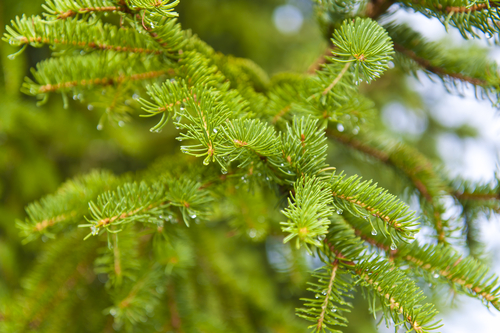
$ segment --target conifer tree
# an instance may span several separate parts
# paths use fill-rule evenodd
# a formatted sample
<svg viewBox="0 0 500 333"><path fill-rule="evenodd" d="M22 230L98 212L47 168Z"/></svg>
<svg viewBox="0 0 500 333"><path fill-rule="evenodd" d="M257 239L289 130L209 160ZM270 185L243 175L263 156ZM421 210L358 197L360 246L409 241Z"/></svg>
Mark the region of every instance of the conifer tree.
<svg viewBox="0 0 500 333"><path fill-rule="evenodd" d="M362 303L379 320L407 332L438 332L442 324L435 304L424 294L423 281L481 300L484 305L500 311L500 284L483 259L476 233L479 215L500 213L500 184L479 184L451 178L442 168L414 147L377 130L378 109L364 87L371 87L393 65L405 73L421 72L441 81L451 92L465 85L474 87L477 96L498 104L500 80L496 64L487 58L487 50L472 47L461 52L428 41L410 27L392 21L390 11L408 8L439 20L449 29L457 29L466 40L486 34L498 43L498 1L389 1L315 0L315 11L321 28L329 43L328 54L312 66L310 73L282 73L271 77L253 61L220 53L178 23L177 0L46 0L41 15L15 17L7 28L2 40L20 49L9 57L14 58L29 47L51 46L52 56L37 63L21 90L45 104L52 95L60 94L68 110L79 100L86 100L103 114L96 128L106 132L108 124L145 121L141 116L156 120L150 132L171 131L180 143L176 152L163 156L143 170L119 174L99 169L64 182L57 191L26 206L26 218L15 223L26 244L45 242L34 266L25 273L21 289L0 307L0 332L305 332L347 332ZM368 179L342 171L328 156L331 146L341 146L359 162L390 166L406 189L407 196L378 186L378 178ZM445 203L449 199L462 208L460 217L450 218ZM427 239L414 240L421 227L433 230ZM409 197L419 198L419 211L412 210L407 203ZM456 246L463 243L469 251L466 257Z"/></svg>

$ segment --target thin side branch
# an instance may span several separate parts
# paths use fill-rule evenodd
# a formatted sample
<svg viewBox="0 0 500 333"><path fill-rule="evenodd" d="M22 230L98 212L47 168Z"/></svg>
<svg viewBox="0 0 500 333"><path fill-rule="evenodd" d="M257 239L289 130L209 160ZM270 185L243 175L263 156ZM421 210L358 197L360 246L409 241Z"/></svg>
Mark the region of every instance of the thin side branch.
<svg viewBox="0 0 500 333"><path fill-rule="evenodd" d="M158 71L154 71L142 73L134 74L130 76L121 75L121 76L113 78L101 78L86 80L77 81L73 81L55 84L48 84L44 85L39 88L39 93L47 93L56 91L62 89L66 89L78 86L109 85L118 84L128 80L135 81L149 79L161 76L168 73L172 74L171 70L160 70Z"/></svg>
<svg viewBox="0 0 500 333"><path fill-rule="evenodd" d="M44 39L41 37L32 37L30 38L24 37L18 39L23 44L33 43L54 44L67 45L71 46L80 47L87 47L92 49L103 50L111 50L119 52L137 53L152 54L160 54L164 53L164 51L141 48L135 48L124 46L108 45L103 43L87 42L82 41L78 42L77 41L69 42L65 40L60 40L56 39L54 40Z"/></svg>
<svg viewBox="0 0 500 333"><path fill-rule="evenodd" d="M317 328L318 332L322 330L326 311L327 311L328 301L333 287L333 283L335 279L337 270L338 268L338 260L335 260L332 267L332 271L331 276L329 282L328 289L323 303L321 309L322 309L319 317L318 320Z"/></svg>
<svg viewBox="0 0 500 333"><path fill-rule="evenodd" d="M460 73L454 73L440 67L432 65L429 60L417 56L415 52L411 50L407 49L400 44L394 43L394 49L415 61L416 63L424 69L435 74L448 77L448 78L453 79L459 80L470 83L474 85L481 86L489 84L485 80L466 76Z"/></svg>

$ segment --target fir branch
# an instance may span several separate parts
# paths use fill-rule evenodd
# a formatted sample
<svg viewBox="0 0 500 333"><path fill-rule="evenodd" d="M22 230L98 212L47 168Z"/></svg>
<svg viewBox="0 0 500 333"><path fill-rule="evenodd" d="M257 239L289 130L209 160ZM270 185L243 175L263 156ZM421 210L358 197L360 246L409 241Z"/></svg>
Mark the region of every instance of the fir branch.
<svg viewBox="0 0 500 333"><path fill-rule="evenodd" d="M325 266L315 271L312 275L317 278L318 282L313 283L309 282L310 287L307 289L315 294L314 299L302 299L305 303L306 308L300 308L296 310L298 316L316 324L309 326L315 332L324 332L328 329L330 332L337 333L342 332L335 329L331 326L347 326L347 320L342 312L349 312L352 305L344 299L353 297L349 292L353 286L351 282L346 278L344 272L344 277L341 276L342 272L339 268L339 261L337 260L330 264Z"/></svg>
<svg viewBox="0 0 500 333"><path fill-rule="evenodd" d="M166 52L158 48L155 42L152 38L146 38L134 29L119 28L110 24L104 24L100 21L93 23L89 23L84 21L73 19L48 23L37 16L28 18L24 16L21 18L16 18L16 21L12 21L12 27L7 26L7 31L2 39L12 45L18 45L29 44L35 47L40 47L45 44L81 48L87 51L96 50L110 50L118 52L152 54L165 54Z"/></svg>
<svg viewBox="0 0 500 333"><path fill-rule="evenodd" d="M168 207L173 206L178 207L184 221L188 227L191 220L204 219L207 213L207 205L211 200L206 190L200 189L202 185L193 181L182 179L178 181L168 181L168 192L163 183L157 182L149 186L144 182L138 183L127 183L119 187L115 191L103 193L98 197L96 202L90 201L89 206L90 215L89 224L80 225L80 227L91 227L91 233L86 237L99 234L102 229L112 233L116 231L112 228L138 221L146 223L152 223L163 226L163 215L169 215L176 214Z"/></svg>
<svg viewBox="0 0 500 333"><path fill-rule="evenodd" d="M406 278L402 272L398 270L392 270L391 264L383 261L378 262L372 258L371 260L363 262L356 267L356 272L361 278L361 284L373 290L380 298L382 302L389 302L385 304L390 310L394 322L398 322L400 313L407 323L405 327L418 333L423 333L440 327L438 322L433 322L433 317L437 312L432 304L428 303L422 306L420 304L425 298L422 291L420 291L413 281ZM394 296L403 291L409 293L404 296Z"/></svg>
<svg viewBox="0 0 500 333"><path fill-rule="evenodd" d="M106 77L86 80L65 82L61 83L53 84L46 84L39 87L38 93L42 94L62 90L67 90L71 88L77 87L91 87L99 85L105 86L108 85L117 85L126 81L130 81L145 80L153 78L159 77L168 73L171 72L167 70L161 70L157 71L152 71L143 73L139 73L133 74L129 76L122 75L117 77Z"/></svg>
<svg viewBox="0 0 500 333"><path fill-rule="evenodd" d="M487 0L478 2L476 1L451 1L446 6L436 1L424 1L406 0L401 2L404 6L412 8L428 17L434 17L440 20L446 26L450 25L458 29L464 38L479 38L478 31L491 36L499 32L499 28L495 23L500 17L498 7L498 2Z"/></svg>
<svg viewBox="0 0 500 333"><path fill-rule="evenodd" d="M371 290L379 298L384 311L385 318L392 318L395 323L399 323L401 314L406 322L405 326L410 330L414 330L418 333L422 333L439 328L438 323L434 322L434 317L437 312L432 304L422 304L425 299L423 292L399 269L394 269L392 264L381 258L368 254L364 254L364 247L361 240L355 234L353 229L343 220L337 217L332 222L332 226L324 242L326 246L320 249L329 260L338 259L342 266L359 276L357 283ZM376 308L370 309L373 313Z"/></svg>
<svg viewBox="0 0 500 333"><path fill-rule="evenodd" d="M450 233L449 227L447 221L442 219L441 214L444 210L439 201L440 197L449 190L445 183L439 178L433 169L431 162L427 158L417 151L401 143L396 144L384 143L374 137L370 137L368 132L355 136L349 135L333 130L326 129L326 132L328 136L333 138L345 145L364 153L402 172L420 193L427 202L431 211L426 212L436 229L439 242L445 242Z"/></svg>
<svg viewBox="0 0 500 333"><path fill-rule="evenodd" d="M500 180L497 175L496 179L492 182L488 183L479 184L468 181L458 180L453 181L451 185L452 190L450 192L464 208L463 216L473 214L479 211L483 211L487 213L495 212L500 214Z"/></svg>
<svg viewBox="0 0 500 333"><path fill-rule="evenodd" d="M354 21L350 20L346 20L339 29L334 32L332 42L336 47L332 52L334 56L331 60L337 62L341 62L354 63L355 76L356 80L364 80L368 83L381 75L388 67L388 62L392 59L391 55L394 53L391 39L385 30L374 21L368 18L366 19L356 18ZM353 43L354 39L357 42Z"/></svg>
<svg viewBox="0 0 500 333"><path fill-rule="evenodd" d="M48 93L58 91L62 93L67 105L66 93L71 90L78 92L78 89L90 89L98 86L115 85L127 82L153 79L164 75L173 74L173 69L164 69L167 65L156 58L144 58L138 54L126 55L109 51L97 52L84 56L52 58L44 61L37 64L37 71L32 70L35 82L27 78L23 86L23 91L28 94L37 96L45 102L48 97Z"/></svg>
<svg viewBox="0 0 500 333"><path fill-rule="evenodd" d="M110 173L105 171L95 171L86 175L78 177L63 184L53 195L49 195L36 202L32 203L26 207L28 218L23 222L17 221L17 225L21 230L21 235L25 237L24 242L26 243L36 239L42 235L53 237L53 232L57 232L70 223L77 222L87 209L85 202L92 200L102 191L113 188L118 185L121 180Z"/></svg>
<svg viewBox="0 0 500 333"><path fill-rule="evenodd" d="M123 283L136 280L140 267L137 230L133 228L124 228L123 230L110 236L109 244L99 249L99 255L95 261L95 272L98 274L105 274L108 276L107 287L113 286L115 289L121 287Z"/></svg>
<svg viewBox="0 0 500 333"><path fill-rule="evenodd" d="M395 232L388 232L386 228L381 229L390 235L392 242L403 241L407 241L413 238L414 229L417 219L414 214L407 205L400 201L383 189L376 186L371 180L361 182L361 178L357 176L346 177L343 173L337 175L333 174L329 183L334 199L334 205L339 211L346 210L356 216L367 218L367 214L380 219Z"/></svg>
<svg viewBox="0 0 500 333"><path fill-rule="evenodd" d="M308 243L317 247L321 246L321 242L317 238L326 235L330 222L329 218L333 213L333 208L331 207L333 200L330 192L323 182L314 177L299 179L294 185L294 192L288 200L288 206L282 213L288 218L288 222L281 222L283 232L290 234L283 239L285 243L296 237L296 247L299 248L302 241L309 251Z"/></svg>
<svg viewBox="0 0 500 333"><path fill-rule="evenodd" d="M406 48L399 44L395 43L394 46L395 50L401 53L415 61L415 62L425 70L441 76L444 76L452 79L456 79L473 84L474 85L482 86L487 84L486 80L475 78L458 73L454 73L447 70L441 67L433 66L429 60L422 58L417 56L415 52Z"/></svg>
<svg viewBox="0 0 500 333"><path fill-rule="evenodd" d="M44 13L47 19L62 19L62 20L79 15L97 13L122 12L126 12L128 9L124 1L104 0L77 0L73 1L59 0L46 0L46 3L42 5L46 13Z"/></svg>
<svg viewBox="0 0 500 333"><path fill-rule="evenodd" d="M237 167L242 168L248 166L256 159L260 160L274 157L278 154L279 148L279 139L275 132L274 128L268 126L264 123L254 119L248 120L240 120L236 119L228 122L222 129L229 143L227 148L221 149L222 156L227 157L228 163L237 160L241 163Z"/></svg>
<svg viewBox="0 0 500 333"><path fill-rule="evenodd" d="M398 264L403 261L421 269L429 281L436 283L448 282L454 289L471 297L478 298L500 310L500 284L497 277L490 273L488 267L475 259L470 257L461 258L463 256L450 246L445 244L431 245L421 245L417 240L410 244L402 244L396 249L390 248L387 240L376 236L370 233L371 225L365 221L349 218L349 220L356 235L373 246L389 253L390 259L394 261Z"/></svg>

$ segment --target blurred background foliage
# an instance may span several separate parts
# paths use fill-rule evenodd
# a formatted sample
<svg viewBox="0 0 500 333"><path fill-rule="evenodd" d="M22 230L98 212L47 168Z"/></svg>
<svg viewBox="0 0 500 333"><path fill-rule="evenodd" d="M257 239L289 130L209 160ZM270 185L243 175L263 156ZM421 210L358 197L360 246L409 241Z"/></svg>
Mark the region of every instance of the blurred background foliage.
<svg viewBox="0 0 500 333"><path fill-rule="evenodd" d="M71 101L69 108L64 110L61 98L55 96L45 105L38 107L35 100L19 92L24 77L30 75L29 69L51 53L49 48L29 48L13 61L6 57L17 50L4 43L0 43L0 304L5 302L21 288L21 277L31 267L46 239L22 245L14 220L24 218L24 205L54 191L64 180L96 168L111 170L118 174L142 169L160 156L178 151L173 127L158 134L149 132L150 122L148 118L140 118L138 109L131 100L132 122L107 121L101 131L97 127L105 108L79 101ZM305 73L325 51L328 46L315 19L312 3L307 0L182 0L178 10L183 27L190 29L218 51L253 60L271 75L285 71ZM391 69L383 77L372 84L363 86L364 92L375 102L380 114L373 119L373 127L382 132L390 132L395 139L413 143L433 161L441 162L437 149L437 138L445 132L461 138L475 137L478 133L476 129L467 125L453 127L444 125L435 118L429 106L410 84L407 76L396 69ZM404 186L392 169L332 143L329 149L330 164L350 174L357 174L374 179L382 186L410 202ZM31 15L39 13L42 0L0 0L0 19L1 35L6 24L17 15ZM298 31L280 32L276 25L276 9L287 4L299 9L303 19ZM364 320L360 315L365 306L360 306L355 321L351 318L348 332L374 332L373 321L366 312ZM360 297L355 302L364 302Z"/></svg>

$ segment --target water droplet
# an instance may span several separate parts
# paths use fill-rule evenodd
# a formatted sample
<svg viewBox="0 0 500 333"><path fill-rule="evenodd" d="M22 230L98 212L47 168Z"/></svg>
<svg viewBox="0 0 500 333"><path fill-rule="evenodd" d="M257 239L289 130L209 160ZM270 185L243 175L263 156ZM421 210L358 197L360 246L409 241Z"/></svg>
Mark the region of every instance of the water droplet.
<svg viewBox="0 0 500 333"><path fill-rule="evenodd" d="M218 133L218 131L215 127L213 130L214 133Z"/></svg>
<svg viewBox="0 0 500 333"><path fill-rule="evenodd" d="M198 216L195 214L193 214L189 216L193 219L194 219Z"/></svg>
<svg viewBox="0 0 500 333"><path fill-rule="evenodd" d="M352 132L355 136L356 135L359 133L359 127L356 126L356 128L355 126Z"/></svg>
<svg viewBox="0 0 500 333"><path fill-rule="evenodd" d="M223 169L221 169L221 173L223 174L227 174L229 172L227 170Z"/></svg>
<svg viewBox="0 0 500 333"><path fill-rule="evenodd" d="M342 124L338 124L337 126L337 130L340 132L343 132L344 130L344 126Z"/></svg>
<svg viewBox="0 0 500 333"><path fill-rule="evenodd" d="M117 313L116 308L115 310L114 308L110 310L110 313L113 317L116 316Z"/></svg>
<svg viewBox="0 0 500 333"><path fill-rule="evenodd" d="M121 127L124 127L125 126L125 122L123 121L119 121L118 125Z"/></svg>
<svg viewBox="0 0 500 333"><path fill-rule="evenodd" d="M390 247L391 250L394 251L398 248L397 247L396 244L392 243Z"/></svg>
<svg viewBox="0 0 500 333"><path fill-rule="evenodd" d="M376 236L377 234L377 232L374 228L371 233L372 235Z"/></svg>
<svg viewBox="0 0 500 333"><path fill-rule="evenodd" d="M343 213L343 212L344 211L339 209L335 212L340 215Z"/></svg>
<svg viewBox="0 0 500 333"><path fill-rule="evenodd" d="M338 310L335 308L333 308L332 307L331 312L335 312Z"/></svg>
<svg viewBox="0 0 500 333"><path fill-rule="evenodd" d="M90 104L87 106L87 108L90 112L91 111L94 109L94 106Z"/></svg>
<svg viewBox="0 0 500 333"><path fill-rule="evenodd" d="M322 241L327 237L324 235L319 235L318 238L321 242Z"/></svg>
<svg viewBox="0 0 500 333"><path fill-rule="evenodd" d="M289 174L291 174L291 171L289 170L286 172Z"/></svg>
<svg viewBox="0 0 500 333"><path fill-rule="evenodd" d="M315 297L317 299L321 296L318 294L316 294Z"/></svg>
<svg viewBox="0 0 500 333"><path fill-rule="evenodd" d="M99 230L100 229L95 226L91 226L91 234L93 235L97 235L99 231Z"/></svg>
<svg viewBox="0 0 500 333"><path fill-rule="evenodd" d="M185 107L181 106L180 109L180 111L185 111ZM180 117L179 116L179 118L180 118Z"/></svg>
<svg viewBox="0 0 500 333"><path fill-rule="evenodd" d="M139 99L139 95L136 93L134 93L132 97L134 100L138 100Z"/></svg>
<svg viewBox="0 0 500 333"><path fill-rule="evenodd" d="M257 236L257 233L255 229L250 229L248 232L249 237L254 238Z"/></svg>
<svg viewBox="0 0 500 333"><path fill-rule="evenodd" d="M328 295L327 294L327 290L325 290L327 289L323 290L321 294L324 296Z"/></svg>
<svg viewBox="0 0 500 333"><path fill-rule="evenodd" d="M436 273L432 276L435 278L439 278L440 275L437 273Z"/></svg>
<svg viewBox="0 0 500 333"><path fill-rule="evenodd" d="M284 165L284 163L282 163L279 165L283 167Z"/></svg>
<svg viewBox="0 0 500 333"><path fill-rule="evenodd" d="M15 55L8 55L8 59L10 60L14 60L15 59Z"/></svg>
<svg viewBox="0 0 500 333"><path fill-rule="evenodd" d="M209 165L210 162L209 159L205 159L203 162L203 165Z"/></svg>
<svg viewBox="0 0 500 333"><path fill-rule="evenodd" d="M158 218L163 219L163 216L161 215L159 215Z"/></svg>
<svg viewBox="0 0 500 333"><path fill-rule="evenodd" d="M97 126L97 130L101 131L103 129L103 125L102 124L98 124Z"/></svg>

